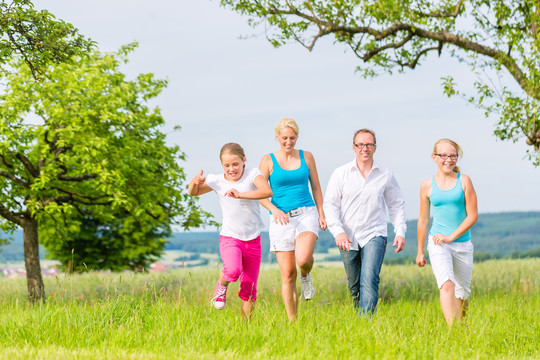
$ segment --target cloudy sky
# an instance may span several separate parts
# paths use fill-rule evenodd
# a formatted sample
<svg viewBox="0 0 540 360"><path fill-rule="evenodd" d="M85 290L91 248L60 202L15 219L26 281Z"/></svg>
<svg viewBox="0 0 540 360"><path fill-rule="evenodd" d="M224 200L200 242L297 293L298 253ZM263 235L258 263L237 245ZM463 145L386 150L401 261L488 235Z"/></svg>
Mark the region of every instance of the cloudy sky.
<svg viewBox="0 0 540 360"><path fill-rule="evenodd" d="M366 80L354 72L359 60L339 45L333 45L331 39L321 42L311 53L294 43L275 50L265 39L263 29L252 29L247 24L247 19L219 6L219 1L199 0L113 0L35 0L35 8L48 10L59 18L72 23L84 34L98 42L100 50L111 53L124 44L136 41L140 43L125 70L130 75L150 72L169 80L169 86L155 102L162 110L170 143L179 145L188 157L183 166L190 179L202 168L207 173L220 172L219 150L224 143L233 141L245 146L249 166L256 167L264 154L278 149L273 128L282 117L294 117L301 128L297 147L314 153L324 191L332 171L340 165L353 159L352 135L356 129L367 127L377 132L378 148L374 159L393 170L404 193L408 219L418 217L420 182L436 171L430 156L434 142L441 137L448 137L458 142L465 152L460 164L463 172L471 176L478 195L480 213L540 210L540 168L534 168L525 158L527 145L498 141L493 134L495 119L485 119L483 113L459 98L449 99L442 93L441 77L451 74L462 84L475 77L467 67L450 58L430 58L421 68L406 73ZM204 208L220 217L216 196L206 195L200 199ZM183 128L179 134L171 131L177 124Z"/></svg>

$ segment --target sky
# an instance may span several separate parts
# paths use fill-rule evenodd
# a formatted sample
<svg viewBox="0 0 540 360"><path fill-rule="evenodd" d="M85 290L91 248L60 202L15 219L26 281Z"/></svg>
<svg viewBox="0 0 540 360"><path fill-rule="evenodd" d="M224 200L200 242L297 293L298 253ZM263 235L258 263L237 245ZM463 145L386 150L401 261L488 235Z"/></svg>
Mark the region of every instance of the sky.
<svg viewBox="0 0 540 360"><path fill-rule="evenodd" d="M404 195L408 220L418 217L420 182L434 174L437 168L431 159L433 144L440 138L451 138L461 145L465 154L459 163L463 172L471 177L477 192L479 213L540 210L540 168L536 168L525 158L527 147L523 141L516 143L499 141L493 134L496 118L486 119L482 111L460 98L448 98L443 94L441 77L453 75L458 84L470 82L475 76L468 67L446 56L432 57L420 67L404 74L385 75L372 79L364 79L354 70L361 62L350 51L328 39L321 41L311 53L294 42L276 50L266 39L263 28L249 28L246 18L221 7L218 1L198 0L113 0L35 0L35 8L48 10L58 18L71 23L83 34L97 42L101 52L113 52L123 45L137 40L139 46L123 70L130 76L149 72L168 80L168 86L152 104L162 109L169 143L179 145L188 157L181 165L190 179L203 169L205 173L220 173L219 150L226 142L237 142L245 148L248 167L257 167L263 154L279 150L273 127L283 117L293 117L301 128L296 148L313 152L324 192L332 170L354 158L352 136L356 129L371 128L378 134L375 161L393 170ZM201 196L200 205L219 219L221 215L216 195ZM182 126L181 132L174 132L173 127Z"/></svg>

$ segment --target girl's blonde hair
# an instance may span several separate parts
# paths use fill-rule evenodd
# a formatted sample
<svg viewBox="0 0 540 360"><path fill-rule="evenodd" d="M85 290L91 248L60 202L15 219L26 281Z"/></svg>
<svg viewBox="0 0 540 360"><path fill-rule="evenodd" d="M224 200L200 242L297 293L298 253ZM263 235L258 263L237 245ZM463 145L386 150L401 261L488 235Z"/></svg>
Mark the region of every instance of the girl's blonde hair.
<svg viewBox="0 0 540 360"><path fill-rule="evenodd" d="M460 146L454 141L450 139L444 138L437 141L434 146L433 152L432 154L434 155L438 153L437 149L439 144L446 143L452 145L455 149L458 156L458 158L462 158L463 152ZM453 171L457 173L461 172L459 167L455 166Z"/></svg>
<svg viewBox="0 0 540 360"><path fill-rule="evenodd" d="M294 119L290 118L282 118L275 127L276 135L279 135L282 130L287 127L291 128L296 134L297 135L299 135L299 129L297 124Z"/></svg>
<svg viewBox="0 0 540 360"><path fill-rule="evenodd" d="M221 149L220 154L220 159L221 161L224 154L235 155L239 156L241 159L245 159L245 154L244 150L239 144L230 142L232 143L230 143L225 144Z"/></svg>

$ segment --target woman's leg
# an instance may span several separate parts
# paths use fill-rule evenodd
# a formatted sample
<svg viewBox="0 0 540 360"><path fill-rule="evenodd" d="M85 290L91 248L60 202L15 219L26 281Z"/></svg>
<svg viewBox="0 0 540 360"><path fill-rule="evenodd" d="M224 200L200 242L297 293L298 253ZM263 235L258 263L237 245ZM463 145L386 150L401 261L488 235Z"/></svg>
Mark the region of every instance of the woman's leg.
<svg viewBox="0 0 540 360"><path fill-rule="evenodd" d="M292 322L296 319L298 302L296 283L297 274L295 258L295 251L277 251L276 255L281 274L282 284L282 297L288 318Z"/></svg>
<svg viewBox="0 0 540 360"><path fill-rule="evenodd" d="M442 311L448 326L452 325L455 318L457 318L460 311L459 305L457 300L455 296L455 287L453 281L448 280L440 287L440 300Z"/></svg>
<svg viewBox="0 0 540 360"><path fill-rule="evenodd" d="M305 231L307 232L303 232L296 237L296 242L295 255L296 263L300 269L301 275L302 277L306 277L310 273L314 263L314 259L313 254L317 239L317 235L309 231Z"/></svg>
<svg viewBox="0 0 540 360"><path fill-rule="evenodd" d="M296 245L295 254L296 262L300 269L301 275L302 297L306 300L311 300L315 295L315 290L310 273L314 263L313 251L317 240L317 235L310 231L306 231L299 234L296 238Z"/></svg>

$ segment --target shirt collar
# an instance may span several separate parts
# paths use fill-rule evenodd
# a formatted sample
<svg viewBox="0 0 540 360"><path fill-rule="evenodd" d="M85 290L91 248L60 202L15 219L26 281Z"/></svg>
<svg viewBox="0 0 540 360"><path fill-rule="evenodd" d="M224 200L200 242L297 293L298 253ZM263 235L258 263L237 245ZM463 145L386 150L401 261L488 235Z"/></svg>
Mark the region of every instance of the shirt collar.
<svg viewBox="0 0 540 360"><path fill-rule="evenodd" d="M349 164L348 162L349 167L351 170L356 169L358 172L359 170L356 163L356 156ZM380 167L377 162L374 161L372 167L372 172L375 169L380 169Z"/></svg>

